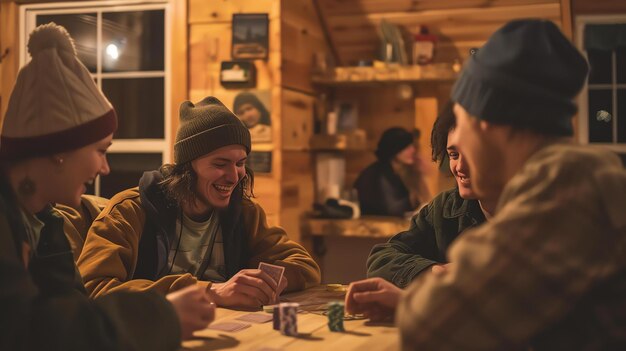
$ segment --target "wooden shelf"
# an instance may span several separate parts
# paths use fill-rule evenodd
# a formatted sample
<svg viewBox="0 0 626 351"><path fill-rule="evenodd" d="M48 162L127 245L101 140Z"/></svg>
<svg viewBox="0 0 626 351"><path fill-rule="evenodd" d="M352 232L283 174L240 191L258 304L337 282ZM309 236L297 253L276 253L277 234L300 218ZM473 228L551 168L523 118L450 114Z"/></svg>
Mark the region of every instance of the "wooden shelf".
<svg viewBox="0 0 626 351"><path fill-rule="evenodd" d="M379 68L371 67L339 67L335 68L331 76L312 76L312 83L319 86L374 86L394 84L411 84L429 82L450 82L456 80L458 74L452 70L452 64L433 64L425 66L392 66Z"/></svg>
<svg viewBox="0 0 626 351"><path fill-rule="evenodd" d="M392 217L372 216L365 216L358 219L326 219L308 218L303 220L303 234L313 236L332 236L351 237L374 238L387 238L401 232L409 229L410 223L410 219Z"/></svg>
<svg viewBox="0 0 626 351"><path fill-rule="evenodd" d="M310 149L318 151L363 151L367 149L366 133L362 130L357 130L350 133L331 134L333 135L321 134L315 134L311 136L310 143Z"/></svg>

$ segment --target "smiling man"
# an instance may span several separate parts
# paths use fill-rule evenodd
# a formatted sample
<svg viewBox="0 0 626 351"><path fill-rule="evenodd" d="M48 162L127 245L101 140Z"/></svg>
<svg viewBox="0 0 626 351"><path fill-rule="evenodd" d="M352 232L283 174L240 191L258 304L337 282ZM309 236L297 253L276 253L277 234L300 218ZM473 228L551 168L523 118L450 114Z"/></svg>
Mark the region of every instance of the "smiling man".
<svg viewBox="0 0 626 351"><path fill-rule="evenodd" d="M451 138L469 165L472 189L478 197L499 198L494 215L482 225L468 230L453 243L446 255L452 264L445 270L421 275L404 291L381 279L352 283L346 298L346 310L350 313L363 313L376 320L395 313L404 350L626 350L626 194L626 175L619 157L609 151L572 143L572 116L576 113L575 96L580 92L587 75L587 62L553 22L541 20L515 20L500 28L476 54L470 57L452 91L457 127Z"/></svg>
<svg viewBox="0 0 626 351"><path fill-rule="evenodd" d="M439 194L412 218L410 228L392 237L388 242L374 246L367 261L367 277L380 277L402 288L406 287L423 272L430 271L430 267L436 270L448 263L446 253L449 246L463 231L483 223L493 210L496 201L477 197L471 187L470 171L462 155L458 152L456 144L450 137L456 128L456 123L453 111L453 105L450 101L443 109L435 121L431 135L432 153L433 160L443 164L445 160L449 160L449 168L456 181L456 186Z"/></svg>
<svg viewBox="0 0 626 351"><path fill-rule="evenodd" d="M138 187L127 190L114 196L107 207L94 222L88 233L78 264L90 296L98 296L114 290L156 290L165 293L193 284L201 285L218 305L229 307L256 307L273 302L283 290L298 290L320 283L319 267L302 246L290 240L282 228L267 226L264 210L251 200L253 187L253 174L245 165L251 146L250 133L243 123L216 98L208 97L195 105L188 101L182 104L180 110L181 123L177 135L174 149L175 165L165 165L159 170L144 173ZM261 261L285 267L283 279L278 285L268 274L256 268Z"/></svg>

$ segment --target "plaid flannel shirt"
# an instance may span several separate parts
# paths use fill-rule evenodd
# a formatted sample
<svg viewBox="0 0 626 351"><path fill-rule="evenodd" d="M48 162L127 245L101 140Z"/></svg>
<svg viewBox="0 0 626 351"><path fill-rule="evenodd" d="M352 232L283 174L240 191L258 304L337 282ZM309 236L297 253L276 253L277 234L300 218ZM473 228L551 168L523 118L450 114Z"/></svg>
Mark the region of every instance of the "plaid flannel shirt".
<svg viewBox="0 0 626 351"><path fill-rule="evenodd" d="M586 147L569 144L552 144L541 149L528 160L521 171L507 184L501 196L496 216L482 226L467 231L453 244L448 253L451 266L448 272L442 275L424 274L415 281L406 292L397 311L396 321L401 331L403 350L514 350L531 348L535 350L626 350L626 173L616 155Z"/></svg>

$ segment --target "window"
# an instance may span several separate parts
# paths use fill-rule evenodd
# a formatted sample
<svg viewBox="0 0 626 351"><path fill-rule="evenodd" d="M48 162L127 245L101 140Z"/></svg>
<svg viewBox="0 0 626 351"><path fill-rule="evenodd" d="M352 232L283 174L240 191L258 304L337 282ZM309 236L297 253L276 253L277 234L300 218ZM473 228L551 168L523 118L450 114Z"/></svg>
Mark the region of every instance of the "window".
<svg viewBox="0 0 626 351"><path fill-rule="evenodd" d="M152 2L120 1L98 1L49 4L25 5L21 7L22 18L21 47L26 47L28 35L37 25L54 22L65 27L75 41L78 57L90 71L95 82L115 108L118 116L118 128L108 158L111 168L111 173L96 180L94 187L89 192L100 196L109 197L122 190L136 186L143 171L156 169L163 163L171 162L170 145L169 73L168 2L161 0ZM25 64L29 59L26 48L21 54L21 64Z"/></svg>
<svg viewBox="0 0 626 351"><path fill-rule="evenodd" d="M626 151L626 16L579 16L576 21L577 45L585 53L590 65L590 72L588 82L581 96L579 115L579 140L586 143L607 147L623 155Z"/></svg>

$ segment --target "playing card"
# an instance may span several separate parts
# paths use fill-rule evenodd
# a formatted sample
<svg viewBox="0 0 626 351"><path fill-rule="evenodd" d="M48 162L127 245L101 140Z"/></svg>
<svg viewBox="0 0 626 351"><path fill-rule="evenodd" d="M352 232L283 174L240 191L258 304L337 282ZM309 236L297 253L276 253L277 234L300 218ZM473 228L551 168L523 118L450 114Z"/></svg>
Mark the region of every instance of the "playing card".
<svg viewBox="0 0 626 351"><path fill-rule="evenodd" d="M273 318L273 316L268 314L251 313L235 318L238 320L255 323L265 323L271 321Z"/></svg>
<svg viewBox="0 0 626 351"><path fill-rule="evenodd" d="M258 269L259 269L267 274L279 285L284 272L285 267L269 264L264 262L260 262Z"/></svg>
<svg viewBox="0 0 626 351"><path fill-rule="evenodd" d="M245 329L251 326L252 325L247 323L227 322L222 322L224 323L219 323L210 325L208 329L212 329L217 330L229 332L237 332L241 330Z"/></svg>

